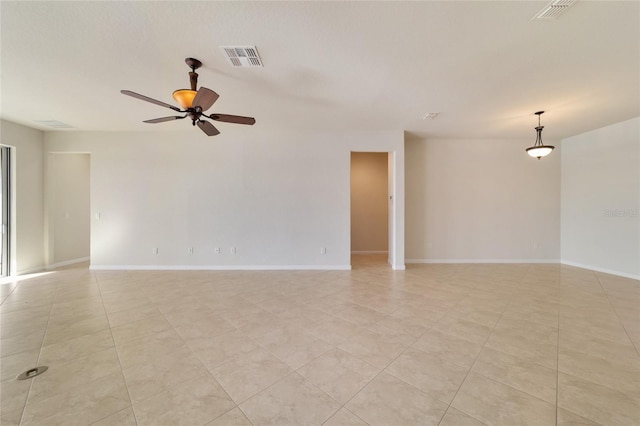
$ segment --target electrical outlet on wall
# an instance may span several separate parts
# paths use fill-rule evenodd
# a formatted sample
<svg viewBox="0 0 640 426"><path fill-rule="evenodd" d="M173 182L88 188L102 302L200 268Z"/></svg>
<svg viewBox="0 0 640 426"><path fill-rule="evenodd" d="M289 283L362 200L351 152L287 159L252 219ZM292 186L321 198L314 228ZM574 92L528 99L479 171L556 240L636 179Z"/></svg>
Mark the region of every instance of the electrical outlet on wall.
<svg viewBox="0 0 640 426"><path fill-rule="evenodd" d="M215 253L217 254L221 254L221 249L220 247L216 247L215 249Z"/></svg>
<svg viewBox="0 0 640 426"><path fill-rule="evenodd" d="M188 251L187 251L189 255L191 255L195 252L194 251L193 247L188 248Z"/></svg>

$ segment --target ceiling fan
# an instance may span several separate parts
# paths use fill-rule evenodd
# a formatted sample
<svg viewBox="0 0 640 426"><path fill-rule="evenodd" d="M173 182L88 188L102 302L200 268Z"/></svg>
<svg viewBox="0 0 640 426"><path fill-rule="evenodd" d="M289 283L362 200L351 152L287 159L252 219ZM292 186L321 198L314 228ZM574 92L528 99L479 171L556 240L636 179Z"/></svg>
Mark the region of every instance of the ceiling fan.
<svg viewBox="0 0 640 426"><path fill-rule="evenodd" d="M185 62L192 69L189 73L191 89L180 89L173 92L173 96L183 109L128 90L121 90L121 93L129 96L165 107L186 115L179 116L172 116L153 119L142 121L146 123L158 123L175 120L182 119L189 117L192 121L193 126L198 126L203 132L209 136L213 136L220 133L216 127L209 121L204 121L203 118L208 118L215 121L251 125L255 123L254 117L249 117L216 113L208 115L204 113L207 110L215 103L219 96L217 93L210 89L202 87L196 91L198 74L194 71L202 66L202 62L194 58L186 58Z"/></svg>

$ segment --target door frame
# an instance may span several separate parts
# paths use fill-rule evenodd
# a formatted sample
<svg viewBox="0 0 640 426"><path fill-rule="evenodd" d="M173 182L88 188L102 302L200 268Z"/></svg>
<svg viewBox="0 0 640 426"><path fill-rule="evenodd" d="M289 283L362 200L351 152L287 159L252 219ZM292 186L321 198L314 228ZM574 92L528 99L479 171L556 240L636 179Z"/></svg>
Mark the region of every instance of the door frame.
<svg viewBox="0 0 640 426"><path fill-rule="evenodd" d="M388 160L388 170L387 177L389 206L388 217L388 230L389 234L388 243L388 262L394 270L405 270L404 236L404 151L398 151L379 149L353 149L348 152L349 158L349 165L352 153L367 152L386 153ZM349 194L351 194L351 165L349 168ZM349 203L349 228L351 230L351 203ZM349 237L349 254L351 251L351 241Z"/></svg>
<svg viewBox="0 0 640 426"><path fill-rule="evenodd" d="M1 258L0 277L8 277L15 269L12 264L13 256L12 244L13 222L13 216L12 211L14 203L13 200L13 166L12 168L13 156L12 147L0 145L0 185L2 186L1 195L1 208L0 214L2 219L0 225L1 239L0 243L2 247L0 256Z"/></svg>

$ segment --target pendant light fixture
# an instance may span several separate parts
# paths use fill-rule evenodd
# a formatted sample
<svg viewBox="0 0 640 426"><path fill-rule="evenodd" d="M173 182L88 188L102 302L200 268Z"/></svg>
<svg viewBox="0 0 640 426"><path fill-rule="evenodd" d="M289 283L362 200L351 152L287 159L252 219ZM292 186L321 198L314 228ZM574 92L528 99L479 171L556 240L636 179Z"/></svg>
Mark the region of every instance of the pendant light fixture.
<svg viewBox="0 0 640 426"><path fill-rule="evenodd" d="M531 157L535 157L539 158L549 155L554 148L554 146L549 145L544 145L542 141L542 136L541 136L544 126L541 126L540 121L540 117L545 111L539 111L534 114L538 116L538 125L535 129L537 133L535 144L531 147L527 148L526 151Z"/></svg>

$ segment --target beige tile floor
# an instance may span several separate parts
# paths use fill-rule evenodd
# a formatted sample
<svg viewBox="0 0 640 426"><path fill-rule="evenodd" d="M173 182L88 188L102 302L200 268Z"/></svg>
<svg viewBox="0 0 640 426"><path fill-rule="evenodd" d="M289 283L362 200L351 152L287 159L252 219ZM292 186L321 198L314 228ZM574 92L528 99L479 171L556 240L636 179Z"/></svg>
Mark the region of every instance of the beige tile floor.
<svg viewBox="0 0 640 426"><path fill-rule="evenodd" d="M353 271L222 271L90 271L82 265L0 285L1 425L7 425L381 425L640 425L640 282L561 265L409 265L406 271L392 271L375 256L355 257ZM49 365L47 373L26 381L14 380L19 373L36 365Z"/></svg>

